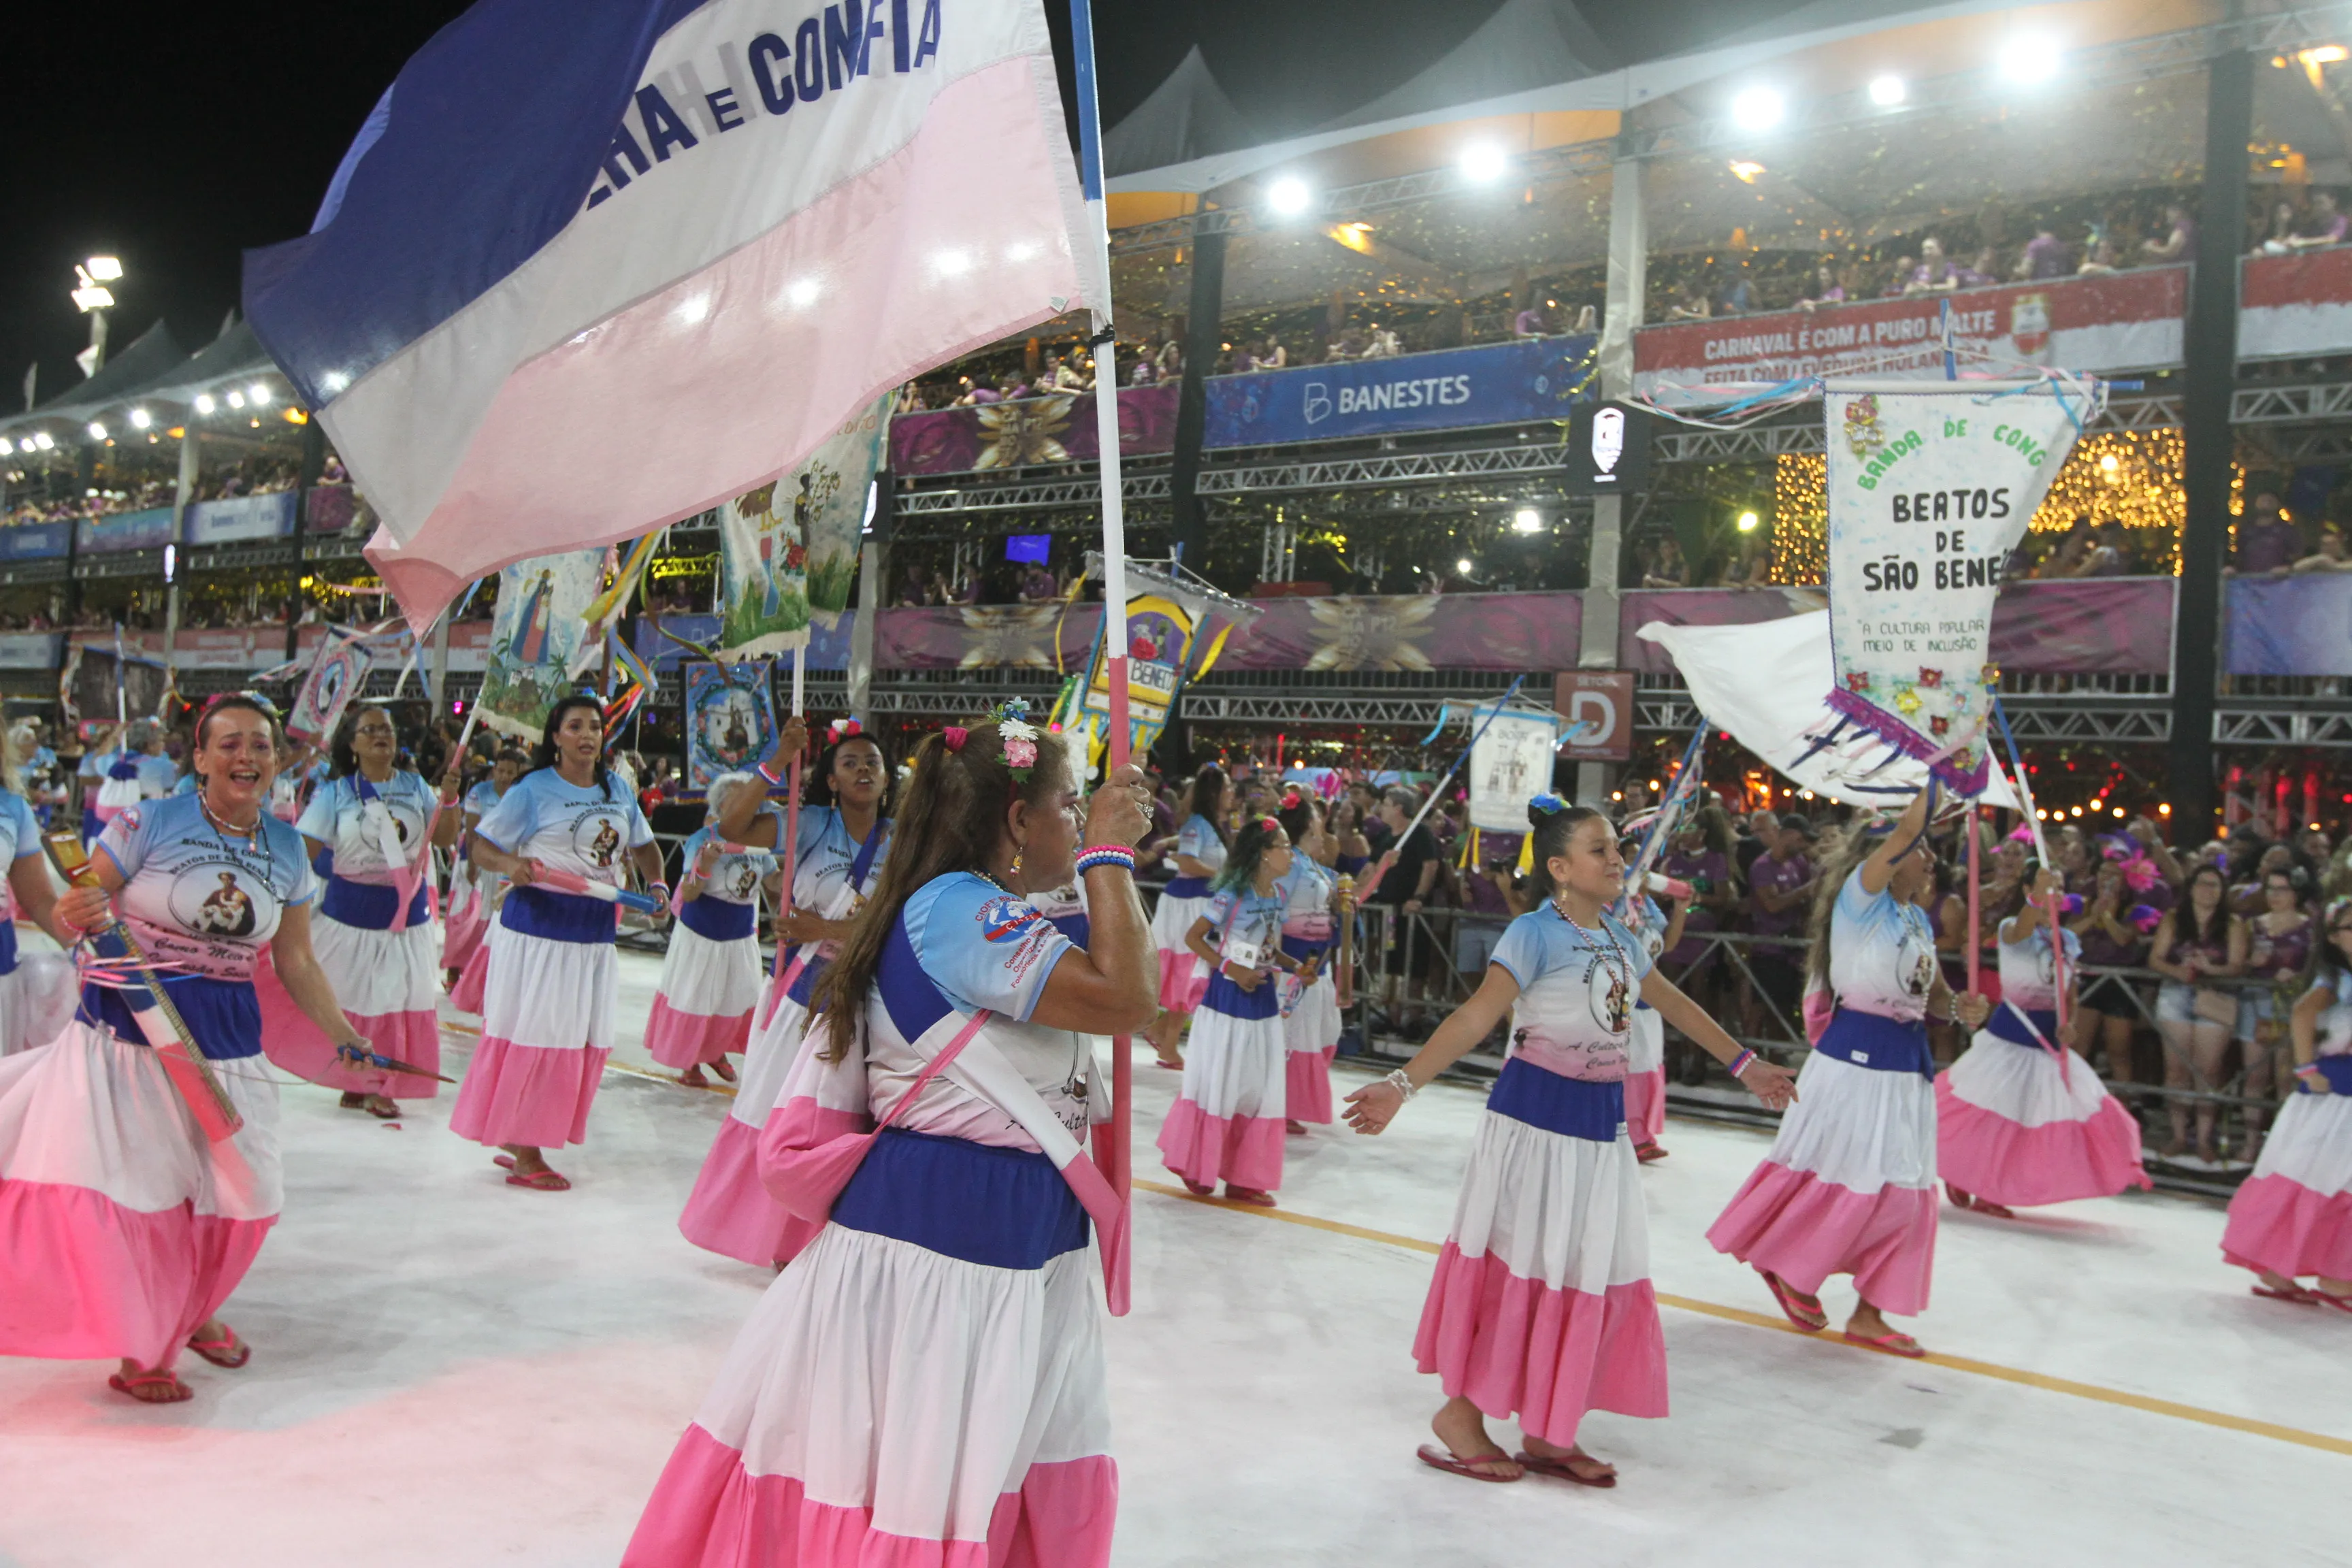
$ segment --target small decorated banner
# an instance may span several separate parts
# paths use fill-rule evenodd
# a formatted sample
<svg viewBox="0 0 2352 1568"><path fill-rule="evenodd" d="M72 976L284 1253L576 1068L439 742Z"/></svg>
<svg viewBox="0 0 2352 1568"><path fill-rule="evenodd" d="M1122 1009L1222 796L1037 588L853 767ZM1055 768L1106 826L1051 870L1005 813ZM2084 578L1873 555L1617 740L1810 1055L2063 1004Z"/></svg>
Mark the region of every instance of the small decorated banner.
<svg viewBox="0 0 2352 1568"><path fill-rule="evenodd" d="M1529 800L1552 789L1555 760L1560 743L1561 720L1550 712L1482 710L1473 717L1474 723L1493 715L1475 735L1468 771L1468 823L1475 829L1508 834L1528 832Z"/></svg>
<svg viewBox="0 0 2352 1568"><path fill-rule="evenodd" d="M313 747L324 748L365 679L373 659L361 637L331 626L286 717L286 731L293 740Z"/></svg>
<svg viewBox="0 0 2352 1568"><path fill-rule="evenodd" d="M2053 382L1949 384L1924 391L1918 383L1831 382L1825 395L1830 613L1835 685L1828 699L1832 709L1929 768L1948 785L1972 796L1984 790L1988 777L1985 726L1997 670L1988 658L1992 612L2007 561L2073 445L2088 402L2081 389Z"/></svg>
<svg viewBox="0 0 2352 1568"><path fill-rule="evenodd" d="M749 658L805 647L814 616L829 626L848 605L872 481L883 454L892 398L886 395L825 441L805 461L776 480L743 493L718 508L722 546L722 621L718 647Z"/></svg>
<svg viewBox="0 0 2352 1568"><path fill-rule="evenodd" d="M480 701L482 724L500 732L533 742L541 737L549 708L569 689L589 634L588 611L604 585L608 552L601 548L530 558L502 569Z"/></svg>
<svg viewBox="0 0 2352 1568"><path fill-rule="evenodd" d="M771 688L771 662L725 665L689 660L683 668L687 751L686 792L699 796L720 773L755 768L772 748L780 731Z"/></svg>

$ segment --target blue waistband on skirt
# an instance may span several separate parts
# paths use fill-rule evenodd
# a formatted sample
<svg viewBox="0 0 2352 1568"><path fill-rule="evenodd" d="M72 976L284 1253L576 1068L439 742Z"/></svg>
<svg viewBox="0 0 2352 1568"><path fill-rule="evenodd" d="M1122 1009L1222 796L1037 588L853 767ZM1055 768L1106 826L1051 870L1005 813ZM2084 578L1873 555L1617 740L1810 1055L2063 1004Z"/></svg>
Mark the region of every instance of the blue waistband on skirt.
<svg viewBox="0 0 2352 1568"><path fill-rule="evenodd" d="M1208 879L1180 876L1171 880L1163 889L1162 898L1202 900L1211 896Z"/></svg>
<svg viewBox="0 0 2352 1568"><path fill-rule="evenodd" d="M814 990L830 961L812 952L808 961L787 992L790 998L804 1009L812 1007ZM784 961L788 969L793 959L789 956Z"/></svg>
<svg viewBox="0 0 2352 1568"><path fill-rule="evenodd" d="M750 903L735 903L705 895L678 905L677 918L681 924L708 940L721 942L740 940L752 933L756 921L756 907Z"/></svg>
<svg viewBox="0 0 2352 1568"><path fill-rule="evenodd" d="M1848 1064L1876 1071L1915 1072L1932 1080L1936 1070L1924 1022L1906 1022L1840 1005L1814 1049Z"/></svg>
<svg viewBox="0 0 2352 1568"><path fill-rule="evenodd" d="M320 906L320 913L340 924L355 929L381 931L390 930L398 903L397 890L391 886L359 882L331 875ZM426 889L421 880L412 898L405 927L412 930L425 925L430 920Z"/></svg>
<svg viewBox="0 0 2352 1568"><path fill-rule="evenodd" d="M167 975L162 978L164 989L205 1057L217 1061L257 1056L262 1048L260 1015L255 989L251 982L222 980L200 975ZM150 998L142 986L126 991L89 983L83 986L79 1016L105 1027L123 1040L142 1045L148 1038L134 1015L133 1003L147 1004Z"/></svg>
<svg viewBox="0 0 2352 1568"><path fill-rule="evenodd" d="M885 1129L836 1201L831 1217L835 1225L907 1241L946 1257L991 1268L1036 1269L1064 1253L1085 1247L1088 1238L1088 1216L1057 1168L1044 1153L991 1147L959 1139Z"/></svg>
<svg viewBox="0 0 2352 1568"><path fill-rule="evenodd" d="M510 887L500 910L500 923L511 931L549 940L585 944L612 944L615 937L614 906L594 897L557 892L534 887Z"/></svg>
<svg viewBox="0 0 2352 1568"><path fill-rule="evenodd" d="M1210 979L1201 1005L1202 1008L1238 1019L1255 1020L1276 1016L1280 1012L1277 976L1269 973L1254 991L1246 991L1220 971Z"/></svg>
<svg viewBox="0 0 2352 1568"><path fill-rule="evenodd" d="M1082 951L1087 947L1090 935L1090 919L1084 911L1048 917L1048 922Z"/></svg>
<svg viewBox="0 0 2352 1568"><path fill-rule="evenodd" d="M2058 1043L2058 1029L2055 1011L2034 1009L2026 1010L2025 1017L2032 1025L2031 1030L2010 1006L2003 1005L1995 1006L1985 1026L1988 1032L2003 1040L2037 1049L2043 1048L2042 1041L2046 1040L2054 1045ZM2042 1037L2039 1041L2034 1037L2033 1030L2039 1030Z"/></svg>
<svg viewBox="0 0 2352 1568"><path fill-rule="evenodd" d="M1297 960L1304 961L1329 951L1335 945L1336 938L1319 939L1285 935L1280 938L1283 952Z"/></svg>
<svg viewBox="0 0 2352 1568"><path fill-rule="evenodd" d="M18 963L17 936L13 921L0 921L0 977L14 973Z"/></svg>
<svg viewBox="0 0 2352 1568"><path fill-rule="evenodd" d="M1604 1143L1616 1142L1625 1123L1623 1082L1572 1079L1516 1057L1507 1062L1489 1096L1487 1110L1556 1134Z"/></svg>
<svg viewBox="0 0 2352 1568"><path fill-rule="evenodd" d="M2352 1095L2352 1055L2334 1055L2315 1058L2321 1075L2336 1095ZM2313 1092L2297 1083L2298 1092Z"/></svg>

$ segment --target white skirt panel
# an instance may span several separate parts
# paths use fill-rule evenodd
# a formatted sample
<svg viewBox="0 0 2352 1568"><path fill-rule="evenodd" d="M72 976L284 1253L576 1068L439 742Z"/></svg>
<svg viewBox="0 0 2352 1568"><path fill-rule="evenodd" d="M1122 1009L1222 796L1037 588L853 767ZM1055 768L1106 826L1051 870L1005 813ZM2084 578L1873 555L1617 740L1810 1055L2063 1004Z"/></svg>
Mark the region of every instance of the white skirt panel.
<svg viewBox="0 0 2352 1568"><path fill-rule="evenodd" d="M735 1017L752 1011L764 995L765 983L755 933L724 942L706 937L677 921L672 925L657 989L673 1009L698 1016Z"/></svg>
<svg viewBox="0 0 2352 1568"><path fill-rule="evenodd" d="M544 1048L576 1049L591 1047L610 1050L617 975L614 945L609 942L586 943L554 941L493 924L488 935L489 958L484 994L482 1037Z"/></svg>
<svg viewBox="0 0 2352 1568"><path fill-rule="evenodd" d="M1516 1277L1540 1282L1550 1289L1601 1296L1610 1288L1649 1279L1646 1220L1637 1161L1623 1131L1610 1144L1553 1132L1488 1110L1481 1115L1456 1206L1451 1237L1465 1258L1492 1254Z"/></svg>
<svg viewBox="0 0 2352 1568"><path fill-rule="evenodd" d="M1240 1019L1203 1006L1196 1011L1184 1051L1185 1061L1179 1095L1213 1118L1278 1118L1286 1115L1287 1054L1280 1015L1260 1019Z"/></svg>
<svg viewBox="0 0 2352 1568"><path fill-rule="evenodd" d="M244 1122L239 1131L223 1143L209 1143L152 1048L122 1042L102 1028L75 1022L50 1044L0 1060L0 1179L83 1187L136 1213L153 1214L190 1203L195 1215L257 1221L276 1216L283 1204L278 1091L261 1055L210 1064Z"/></svg>
<svg viewBox="0 0 2352 1568"><path fill-rule="evenodd" d="M1290 1014L1283 1019L1286 1046L1288 1050L1318 1052L1339 1042L1342 1023L1334 980L1327 968L1304 991ZM1196 1016L1195 1030L1200 1026Z"/></svg>
<svg viewBox="0 0 2352 1568"><path fill-rule="evenodd" d="M789 995L781 997L766 1028L755 1026L740 1067L737 1090L728 1114L755 1129L762 1128L782 1097L791 1068L802 1045L810 1014Z"/></svg>
<svg viewBox="0 0 2352 1568"><path fill-rule="evenodd" d="M1859 1193L1872 1194L1886 1186L1932 1189L1937 1184L1937 1120L1932 1083L1919 1074L1874 1070L1815 1052L1803 1062L1798 1079L1799 1100L1786 1111L1769 1158L1773 1162Z"/></svg>
<svg viewBox="0 0 2352 1568"><path fill-rule="evenodd" d="M53 1041L71 1025L79 1004L79 976L71 960L56 952L22 953L15 970L0 978L0 1058Z"/></svg>
<svg viewBox="0 0 2352 1568"><path fill-rule="evenodd" d="M2099 1079L2084 1059L2068 1048L2063 1073L2059 1058L2045 1050L1979 1031L1968 1050L1948 1069L1948 1087L1957 1098L2030 1129L2053 1123L2086 1121L2095 1115L2109 1097Z"/></svg>
<svg viewBox="0 0 2352 1568"><path fill-rule="evenodd" d="M1194 922L1208 911L1212 900L1205 898L1180 898L1162 896L1155 907L1149 928L1155 945L1162 951L1189 954L1186 939Z"/></svg>
<svg viewBox="0 0 2352 1568"><path fill-rule="evenodd" d="M312 948L344 1012L366 1017L382 1017L402 1013L434 1012L438 991L440 947L431 921L397 931L349 926L320 913L311 920Z"/></svg>
<svg viewBox="0 0 2352 1568"><path fill-rule="evenodd" d="M2352 1192L2352 1097L2341 1094L2315 1095L2297 1092L2288 1094L2266 1139L2252 1176L2282 1176L2325 1196Z"/></svg>
<svg viewBox="0 0 2352 1568"><path fill-rule="evenodd" d="M1632 1014L1627 1068L1628 1076L1656 1070L1664 1065L1664 1026L1662 1015L1652 1008L1637 1008Z"/></svg>

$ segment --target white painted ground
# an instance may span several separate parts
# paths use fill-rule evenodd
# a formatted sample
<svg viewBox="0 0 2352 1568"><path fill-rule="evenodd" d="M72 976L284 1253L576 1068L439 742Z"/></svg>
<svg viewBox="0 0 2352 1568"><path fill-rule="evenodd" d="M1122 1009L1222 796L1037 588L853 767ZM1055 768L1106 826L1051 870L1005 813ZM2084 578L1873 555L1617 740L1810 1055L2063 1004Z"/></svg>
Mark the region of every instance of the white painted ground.
<svg viewBox="0 0 2352 1568"><path fill-rule="evenodd" d="M1624 1471L1611 1493L1533 1478L1510 1487L1471 1484L1413 1462L1437 1394L1407 1354L1431 1261L1423 1252L1139 1193L1135 1313L1109 1334L1124 1497L1117 1560L1125 1568L1245 1563L1464 1568L1559 1563L1838 1565L2339 1563L2350 1456L1935 1365L1914 1364L1685 1310L1664 1311L1676 1413L1664 1423L1592 1416L1583 1438ZM447 1134L446 1098L390 1130L305 1087L287 1089L287 1214L226 1315L257 1347L238 1373L187 1360L193 1403L150 1410L106 1391L100 1364L0 1362L0 1564L9 1568L613 1564L671 1446L765 1278L687 1246L673 1225L725 1102L617 1070L608 1076L585 1145L557 1161L578 1186L563 1195L507 1189L482 1152ZM2019 1224L1946 1215L1935 1309L1914 1325L1932 1350L2352 1441L2352 1318L2256 1301L2219 1258L2220 1208L2199 1201L2138 1196L2072 1205ZM1437 1088L1377 1142L1328 1129L1293 1142L1284 1208L1433 1242L1443 1237L1478 1096ZM1671 1158L1645 1173L1660 1291L1769 1314L1754 1276L1707 1249L1701 1234L1765 1146L1758 1134L1670 1121ZM1153 1181L1150 1143L1175 1079L1140 1065L1137 1143ZM625 955L624 1027L641 1026L657 963Z"/></svg>

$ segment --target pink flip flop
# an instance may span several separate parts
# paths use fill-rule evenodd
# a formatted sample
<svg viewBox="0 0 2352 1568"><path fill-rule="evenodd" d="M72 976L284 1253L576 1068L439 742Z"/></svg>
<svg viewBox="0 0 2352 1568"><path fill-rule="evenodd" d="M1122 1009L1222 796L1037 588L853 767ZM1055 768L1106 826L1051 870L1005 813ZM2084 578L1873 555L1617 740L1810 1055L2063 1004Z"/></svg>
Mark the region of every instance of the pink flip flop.
<svg viewBox="0 0 2352 1568"><path fill-rule="evenodd" d="M2352 1314L2352 1294L2340 1294L2322 1289L2308 1293L2315 1302Z"/></svg>
<svg viewBox="0 0 2352 1568"><path fill-rule="evenodd" d="M1817 1298L1808 1299L1770 1272L1759 1269L1778 1303L1793 1326L1806 1333L1817 1332L1826 1328L1828 1319ZM1807 1310L1818 1317L1817 1322L1803 1315Z"/></svg>
<svg viewBox="0 0 2352 1568"><path fill-rule="evenodd" d="M1603 1490L1617 1486L1617 1478L1613 1471L1607 1476L1596 1478L1577 1474L1571 1467L1575 1459L1593 1464L1604 1463L1591 1456L1580 1454L1559 1458L1544 1458L1524 1450L1512 1456L1516 1462L1537 1473Z"/></svg>
<svg viewBox="0 0 2352 1568"><path fill-rule="evenodd" d="M505 1179L507 1184L535 1190L553 1192L570 1190L572 1184L568 1180L551 1169L544 1169L530 1173L509 1173Z"/></svg>
<svg viewBox="0 0 2352 1568"><path fill-rule="evenodd" d="M186 1347L212 1364L224 1369L234 1370L243 1367L249 1362L252 1352L250 1345L230 1330L222 1340L188 1339Z"/></svg>
<svg viewBox="0 0 2352 1568"><path fill-rule="evenodd" d="M1465 1459L1430 1445L1422 1445L1417 1449L1417 1458L1425 1464L1448 1473L1484 1482L1508 1483L1524 1479L1519 1475L1497 1475L1473 1468L1475 1465L1513 1461L1510 1456L1499 1450L1492 1455Z"/></svg>
<svg viewBox="0 0 2352 1568"><path fill-rule="evenodd" d="M1870 1338L1847 1331L1842 1335L1847 1342L1907 1359L1923 1359L1927 1352L1910 1336L1898 1331L1891 1331L1884 1336Z"/></svg>
<svg viewBox="0 0 2352 1568"><path fill-rule="evenodd" d="M2293 1284L2283 1289L2258 1283L2251 1288L2251 1293L2257 1297L2293 1304L2310 1305L2320 1303L2320 1296Z"/></svg>
<svg viewBox="0 0 2352 1568"><path fill-rule="evenodd" d="M1224 1194L1226 1201L1256 1206L1274 1207L1278 1206L1273 1194L1263 1190L1235 1185L1229 1182L1225 1184Z"/></svg>

